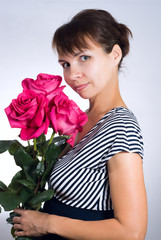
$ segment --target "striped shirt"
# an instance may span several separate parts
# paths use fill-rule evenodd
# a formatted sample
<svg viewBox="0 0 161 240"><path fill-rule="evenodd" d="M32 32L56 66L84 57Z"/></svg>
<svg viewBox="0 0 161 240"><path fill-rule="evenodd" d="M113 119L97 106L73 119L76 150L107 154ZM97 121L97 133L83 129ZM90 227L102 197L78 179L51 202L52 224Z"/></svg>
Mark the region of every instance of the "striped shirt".
<svg viewBox="0 0 161 240"><path fill-rule="evenodd" d="M57 161L51 174L49 182L49 187L55 189L55 198L68 205L73 207L101 211L109 210L113 209L110 193L110 189L107 165L107 161L116 154L123 151L137 153L143 158L143 141L140 128L136 118L130 109L119 107L113 109L103 116L84 138L65 155Z"/></svg>

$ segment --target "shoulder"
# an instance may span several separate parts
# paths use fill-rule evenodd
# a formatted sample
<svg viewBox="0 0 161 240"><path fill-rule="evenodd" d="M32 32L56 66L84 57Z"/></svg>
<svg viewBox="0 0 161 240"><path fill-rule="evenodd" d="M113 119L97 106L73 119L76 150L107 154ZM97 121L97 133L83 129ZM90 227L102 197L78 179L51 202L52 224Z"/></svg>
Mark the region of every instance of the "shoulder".
<svg viewBox="0 0 161 240"><path fill-rule="evenodd" d="M126 125L130 123L136 126L136 127L140 127L139 126L138 122L135 116L131 110L127 108L123 107L120 107L112 109L108 114L107 112L107 117L110 121L111 119L111 123L120 122L120 124L122 124ZM106 115L105 116L106 118Z"/></svg>
<svg viewBox="0 0 161 240"><path fill-rule="evenodd" d="M142 136L141 131L141 129L137 120L137 119L131 110L123 107L119 107L112 110L108 116L107 114L107 121L105 121L106 123L105 122L106 127L110 127L114 130L119 133L120 131L124 131L127 133L133 132L140 133Z"/></svg>
<svg viewBox="0 0 161 240"><path fill-rule="evenodd" d="M119 107L112 110L109 115L106 116L104 127L104 130L102 129L104 131L108 134L105 136L109 139L110 136L111 148L110 146L110 151L108 151L108 159L110 158L117 153L124 151L127 152L132 152L139 153L139 154L143 159L143 139L141 130L138 122L135 116L132 111L128 109L123 107Z"/></svg>

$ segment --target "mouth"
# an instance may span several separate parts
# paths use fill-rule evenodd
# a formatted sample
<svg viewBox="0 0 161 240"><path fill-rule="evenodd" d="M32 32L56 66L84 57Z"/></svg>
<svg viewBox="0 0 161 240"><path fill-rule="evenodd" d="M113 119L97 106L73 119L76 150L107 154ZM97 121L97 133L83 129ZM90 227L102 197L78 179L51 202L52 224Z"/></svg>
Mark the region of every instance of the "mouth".
<svg viewBox="0 0 161 240"><path fill-rule="evenodd" d="M75 91L78 92L79 92L87 87L89 83L85 84L83 84L75 87Z"/></svg>

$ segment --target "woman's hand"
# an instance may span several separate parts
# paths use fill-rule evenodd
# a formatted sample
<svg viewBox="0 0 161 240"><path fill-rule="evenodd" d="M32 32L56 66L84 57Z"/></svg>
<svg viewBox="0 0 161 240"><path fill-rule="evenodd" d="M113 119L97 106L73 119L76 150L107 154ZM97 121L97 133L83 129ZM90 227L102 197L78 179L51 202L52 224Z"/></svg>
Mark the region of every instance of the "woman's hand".
<svg viewBox="0 0 161 240"><path fill-rule="evenodd" d="M20 209L15 209L14 212L20 215L19 217L15 217L13 218L15 233L16 236L31 236L36 237L48 234L48 228L50 224L49 223L50 215L45 213L43 213L36 211Z"/></svg>

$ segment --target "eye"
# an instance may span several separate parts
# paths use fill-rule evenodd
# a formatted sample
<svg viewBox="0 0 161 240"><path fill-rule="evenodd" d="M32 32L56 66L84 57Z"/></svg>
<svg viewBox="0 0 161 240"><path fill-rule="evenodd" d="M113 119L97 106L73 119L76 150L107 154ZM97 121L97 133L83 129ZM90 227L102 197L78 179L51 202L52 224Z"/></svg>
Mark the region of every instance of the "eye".
<svg viewBox="0 0 161 240"><path fill-rule="evenodd" d="M65 63L61 64L63 68L67 69L70 65L68 62L63 62Z"/></svg>
<svg viewBox="0 0 161 240"><path fill-rule="evenodd" d="M84 55L80 56L82 62L83 60L83 62L88 60L90 57L91 56Z"/></svg>

